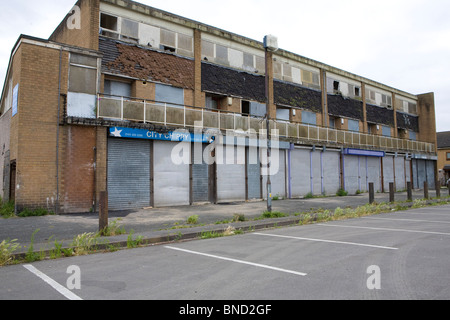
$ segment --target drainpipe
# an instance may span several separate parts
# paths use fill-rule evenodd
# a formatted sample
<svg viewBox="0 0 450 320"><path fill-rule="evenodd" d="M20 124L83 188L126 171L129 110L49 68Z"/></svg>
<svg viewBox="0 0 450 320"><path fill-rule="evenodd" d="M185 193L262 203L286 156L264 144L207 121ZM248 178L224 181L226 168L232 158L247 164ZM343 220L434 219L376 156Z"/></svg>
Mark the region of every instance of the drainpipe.
<svg viewBox="0 0 450 320"><path fill-rule="evenodd" d="M310 152L310 184L311 194L314 194L314 190L313 181L314 177L313 172L313 152L315 151L315 147L314 145Z"/></svg>
<svg viewBox="0 0 450 320"><path fill-rule="evenodd" d="M61 93L62 63L62 47L60 48L59 67L59 71L58 98L58 107L57 122L56 143L56 193L55 214L58 215L59 213L59 148L60 116L60 111L61 107L60 103Z"/></svg>
<svg viewBox="0 0 450 320"><path fill-rule="evenodd" d="M290 148L288 151L288 178L288 198L291 199L292 197L292 189L291 172L291 153L293 149L294 151L294 144L292 143L290 144Z"/></svg>
<svg viewBox="0 0 450 320"><path fill-rule="evenodd" d="M324 146L320 154L320 158L321 174L321 194L324 195L324 173L323 156L324 152L326 151L326 147Z"/></svg>

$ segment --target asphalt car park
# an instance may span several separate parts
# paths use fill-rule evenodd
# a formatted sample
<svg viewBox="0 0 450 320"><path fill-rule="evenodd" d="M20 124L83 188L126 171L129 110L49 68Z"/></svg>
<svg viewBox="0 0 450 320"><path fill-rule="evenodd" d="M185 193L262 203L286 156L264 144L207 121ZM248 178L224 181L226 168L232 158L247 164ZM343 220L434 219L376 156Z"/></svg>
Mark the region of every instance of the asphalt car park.
<svg viewBox="0 0 450 320"><path fill-rule="evenodd" d="M31 265L17 265L0 268L0 299L53 300L79 299L86 300L269 300L331 300L354 299L413 300L450 299L450 276L447 269L450 264L450 205L401 211L361 218L273 229L205 240L173 243L101 254L38 262ZM80 288L68 289L78 281Z"/></svg>

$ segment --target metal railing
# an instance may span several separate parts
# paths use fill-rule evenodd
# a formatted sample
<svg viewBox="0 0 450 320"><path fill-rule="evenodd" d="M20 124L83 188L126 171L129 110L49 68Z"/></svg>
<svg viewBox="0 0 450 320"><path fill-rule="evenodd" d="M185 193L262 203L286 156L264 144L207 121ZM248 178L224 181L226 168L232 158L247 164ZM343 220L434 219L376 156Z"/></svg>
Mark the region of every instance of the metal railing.
<svg viewBox="0 0 450 320"><path fill-rule="evenodd" d="M204 128L227 130L240 130L244 131L253 130L257 133L262 129L266 129L266 123L263 118L218 110L213 110L146 100L100 94L98 98L97 109L97 118L124 121L131 121L181 127L194 127L196 123L201 122ZM423 152L436 153L434 144L429 143L389 137L342 130L301 123L271 120L269 129L278 129L279 136L304 142L333 144L364 148L372 148L389 151Z"/></svg>

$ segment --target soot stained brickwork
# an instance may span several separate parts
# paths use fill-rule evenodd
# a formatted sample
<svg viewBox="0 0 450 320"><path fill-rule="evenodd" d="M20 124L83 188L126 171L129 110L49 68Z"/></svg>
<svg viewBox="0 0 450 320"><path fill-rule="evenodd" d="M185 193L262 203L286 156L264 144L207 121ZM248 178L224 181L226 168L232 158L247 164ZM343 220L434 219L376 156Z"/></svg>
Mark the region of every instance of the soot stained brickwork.
<svg viewBox="0 0 450 320"><path fill-rule="evenodd" d="M274 81L274 96L275 104L279 104L302 108L303 109L308 109L317 113L322 112L321 92L319 91L308 89L301 86L289 84L285 82L278 81Z"/></svg>
<svg viewBox="0 0 450 320"><path fill-rule="evenodd" d="M230 96L242 97L242 98L261 102L265 101L265 76L259 76L244 72L240 72L232 69L206 63L202 63L202 91L218 93Z"/></svg>
<svg viewBox="0 0 450 320"><path fill-rule="evenodd" d="M348 98L344 98L343 96L339 95L328 95L328 111L330 115L346 117L363 121L363 102L361 101Z"/></svg>
<svg viewBox="0 0 450 320"><path fill-rule="evenodd" d="M394 111L386 108L376 106L374 105L368 104L366 105L367 115L367 121L373 123L385 125L389 126L394 127Z"/></svg>
<svg viewBox="0 0 450 320"><path fill-rule="evenodd" d="M103 71L114 73L144 80L149 80L163 83L186 89L194 89L194 61L190 59L180 57L173 54L163 53L140 47L136 45L121 43L123 42L100 38L100 50L104 55L102 66Z"/></svg>
<svg viewBox="0 0 450 320"><path fill-rule="evenodd" d="M416 116L399 112L397 112L397 126L398 128L407 129L415 132L419 132L419 123L418 116Z"/></svg>

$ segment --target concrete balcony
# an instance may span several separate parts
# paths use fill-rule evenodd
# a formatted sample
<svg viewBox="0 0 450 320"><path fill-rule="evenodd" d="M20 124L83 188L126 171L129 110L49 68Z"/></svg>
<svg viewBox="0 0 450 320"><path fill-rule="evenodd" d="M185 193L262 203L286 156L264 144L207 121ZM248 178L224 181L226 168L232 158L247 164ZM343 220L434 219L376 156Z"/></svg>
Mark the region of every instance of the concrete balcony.
<svg viewBox="0 0 450 320"><path fill-rule="evenodd" d="M256 133L266 129L266 122L263 118L217 110L212 110L145 100L106 95L98 95L97 112L97 118L107 120L157 124L167 126L185 128L194 128L196 123L201 122L204 128L239 131L247 131L252 130ZM335 129L313 125L275 120L270 120L270 129L277 129L280 138L288 140L292 142L310 144L316 144L388 151L398 151L410 153L429 153L436 154L435 145L430 143L409 140Z"/></svg>

